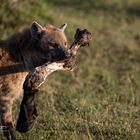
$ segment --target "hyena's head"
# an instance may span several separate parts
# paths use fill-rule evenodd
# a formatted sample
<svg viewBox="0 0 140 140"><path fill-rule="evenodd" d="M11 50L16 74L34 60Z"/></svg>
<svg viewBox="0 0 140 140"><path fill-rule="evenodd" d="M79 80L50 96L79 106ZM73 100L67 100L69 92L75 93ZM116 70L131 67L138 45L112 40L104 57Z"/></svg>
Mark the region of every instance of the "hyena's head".
<svg viewBox="0 0 140 140"><path fill-rule="evenodd" d="M65 24L62 25L58 28L55 27L51 25L48 25L42 26L36 22L33 22L30 29L32 38L38 41L39 43L39 47L49 55L49 60L52 61L56 61L66 59L70 56L69 55L67 47L67 39L65 35L65 32L64 32L67 25Z"/></svg>

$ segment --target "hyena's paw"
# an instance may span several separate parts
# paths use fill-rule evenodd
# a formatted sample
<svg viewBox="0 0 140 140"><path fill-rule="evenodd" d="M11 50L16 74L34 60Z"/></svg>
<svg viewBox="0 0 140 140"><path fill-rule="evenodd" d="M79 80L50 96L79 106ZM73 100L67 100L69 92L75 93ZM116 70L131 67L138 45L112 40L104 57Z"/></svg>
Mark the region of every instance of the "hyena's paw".
<svg viewBox="0 0 140 140"><path fill-rule="evenodd" d="M15 132L12 124L10 123L6 124L3 128L3 132L4 136L8 139L6 140L16 140Z"/></svg>

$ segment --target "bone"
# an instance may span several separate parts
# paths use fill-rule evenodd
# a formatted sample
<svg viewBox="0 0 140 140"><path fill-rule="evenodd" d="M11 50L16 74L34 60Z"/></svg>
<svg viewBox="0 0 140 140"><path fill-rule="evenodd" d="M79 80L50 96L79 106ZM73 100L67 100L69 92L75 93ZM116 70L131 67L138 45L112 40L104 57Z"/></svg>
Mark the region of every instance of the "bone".
<svg viewBox="0 0 140 140"><path fill-rule="evenodd" d="M83 30L78 28L76 31L74 38L74 40L68 51L70 54L70 55L69 59L56 62L48 63L45 64L41 66L37 67L32 71L29 74L26 78L24 85L25 86L27 86L33 89L38 89L46 80L46 79L48 76L49 75L55 71L60 70L67 70L72 71L75 67L76 55L80 47L84 47L89 45L89 43L91 40L91 34L87 29L83 29Z"/></svg>

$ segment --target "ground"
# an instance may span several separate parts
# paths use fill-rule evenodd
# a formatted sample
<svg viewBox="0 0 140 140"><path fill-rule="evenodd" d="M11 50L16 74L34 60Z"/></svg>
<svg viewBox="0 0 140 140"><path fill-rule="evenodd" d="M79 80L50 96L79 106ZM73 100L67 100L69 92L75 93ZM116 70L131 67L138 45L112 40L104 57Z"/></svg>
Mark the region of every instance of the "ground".
<svg viewBox="0 0 140 140"><path fill-rule="evenodd" d="M89 29L93 35L93 40L89 48L83 48L79 53L77 63L77 67L74 72L56 72L48 77L47 81L40 89L36 98L38 106L39 116L33 129L29 132L25 134L20 134L17 132L18 139L23 140L50 140L109 140L140 140L140 67L140 0L116 0L112 1L108 0L104 1L105 0L60 0L62 1L54 0L49 1L45 0L28 0L18 1L13 3L12 0L0 0L0 38L5 38L16 32L21 27L30 25L33 20L37 20L41 24L48 23L56 25L67 22L68 26L66 32L70 44L71 44L76 28L81 27ZM17 101L14 107L14 113L17 119L20 101ZM2 133L0 133L0 139L2 139Z"/></svg>

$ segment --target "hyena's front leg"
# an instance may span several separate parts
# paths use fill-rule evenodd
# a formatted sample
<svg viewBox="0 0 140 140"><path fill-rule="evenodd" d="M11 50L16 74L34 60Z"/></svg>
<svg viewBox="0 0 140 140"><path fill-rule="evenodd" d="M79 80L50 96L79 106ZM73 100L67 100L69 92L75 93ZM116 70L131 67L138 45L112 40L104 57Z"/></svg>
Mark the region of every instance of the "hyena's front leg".
<svg viewBox="0 0 140 140"><path fill-rule="evenodd" d="M12 109L13 101L9 100L0 100L0 112L1 124L0 124L2 129L3 129L4 136L8 139L6 140L16 140L16 138L14 134L14 130L12 116Z"/></svg>

